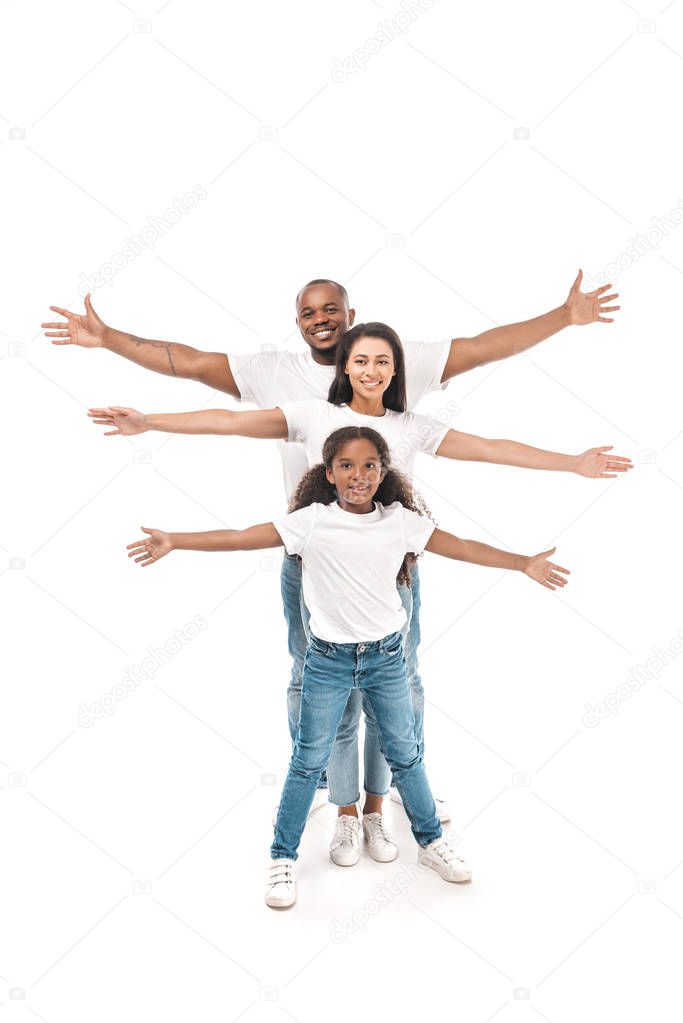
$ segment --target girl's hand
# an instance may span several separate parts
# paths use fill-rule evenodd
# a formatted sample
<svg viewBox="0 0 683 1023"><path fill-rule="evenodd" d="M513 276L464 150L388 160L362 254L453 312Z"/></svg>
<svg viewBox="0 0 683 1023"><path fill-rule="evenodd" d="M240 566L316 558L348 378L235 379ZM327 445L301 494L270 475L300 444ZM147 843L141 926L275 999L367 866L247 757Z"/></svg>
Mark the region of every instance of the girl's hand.
<svg viewBox="0 0 683 1023"><path fill-rule="evenodd" d="M136 562L142 562L142 568L154 563L174 549L171 538L171 534L158 530L141 527L143 531L148 534L148 538L137 541L127 546L129 558L134 557Z"/></svg>
<svg viewBox="0 0 683 1023"><path fill-rule="evenodd" d="M146 415L132 408L113 407L90 409L88 415L96 425L115 426L113 430L105 432L104 436L119 435L135 435L145 432L148 428Z"/></svg>
<svg viewBox="0 0 683 1023"><path fill-rule="evenodd" d="M580 475L593 478L615 478L618 473L626 471L634 467L631 459L620 456L615 456L604 454L612 450L612 446L604 446L590 449L578 456L575 472Z"/></svg>
<svg viewBox="0 0 683 1023"><path fill-rule="evenodd" d="M542 585L553 590L559 587L564 587L568 580L558 573L570 574L569 570L549 561L547 557L555 552L556 547L552 548L526 559L527 562L523 570L528 576Z"/></svg>

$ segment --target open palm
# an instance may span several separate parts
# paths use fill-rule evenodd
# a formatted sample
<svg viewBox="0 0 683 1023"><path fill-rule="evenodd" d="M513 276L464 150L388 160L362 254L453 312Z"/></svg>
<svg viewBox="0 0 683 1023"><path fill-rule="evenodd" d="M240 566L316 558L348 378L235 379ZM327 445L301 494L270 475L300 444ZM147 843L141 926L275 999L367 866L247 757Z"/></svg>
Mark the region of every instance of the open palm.
<svg viewBox="0 0 683 1023"><path fill-rule="evenodd" d="M132 436L145 432L148 428L146 415L132 408L119 407L91 408L87 413L95 425L103 425L115 427L111 431L104 432L104 436L120 435Z"/></svg>
<svg viewBox="0 0 683 1023"><path fill-rule="evenodd" d="M570 324L582 325L593 322L614 322L613 318L608 317L603 314L619 310L620 306L610 306L605 304L619 297L618 293L603 294L612 288L612 284L607 284L593 291L586 293L581 292L580 288L583 277L583 272L580 268L578 274L569 292L566 303Z"/></svg>
<svg viewBox="0 0 683 1023"><path fill-rule="evenodd" d="M170 552L173 548L170 534L159 530L141 527L144 533L148 534L146 538L137 541L126 546L129 552L128 557L134 559L136 563L141 562L143 568L157 561Z"/></svg>
<svg viewBox="0 0 683 1023"><path fill-rule="evenodd" d="M107 328L105 324L93 309L89 293L84 301L86 311L84 315L74 313L62 307L50 306L51 310L58 313L66 318L66 322L60 321L42 323L40 327L45 328L45 336L52 339L52 343L57 345L72 344L87 348L102 347Z"/></svg>

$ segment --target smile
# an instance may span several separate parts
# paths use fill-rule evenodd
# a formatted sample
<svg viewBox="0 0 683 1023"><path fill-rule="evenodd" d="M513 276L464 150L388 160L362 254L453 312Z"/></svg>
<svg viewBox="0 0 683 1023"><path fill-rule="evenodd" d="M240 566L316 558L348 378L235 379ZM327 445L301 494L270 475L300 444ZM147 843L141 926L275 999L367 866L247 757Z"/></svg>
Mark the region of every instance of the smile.
<svg viewBox="0 0 683 1023"><path fill-rule="evenodd" d="M330 338L334 334L334 329L324 328L326 329L319 330L312 332L313 336L321 340L325 340Z"/></svg>

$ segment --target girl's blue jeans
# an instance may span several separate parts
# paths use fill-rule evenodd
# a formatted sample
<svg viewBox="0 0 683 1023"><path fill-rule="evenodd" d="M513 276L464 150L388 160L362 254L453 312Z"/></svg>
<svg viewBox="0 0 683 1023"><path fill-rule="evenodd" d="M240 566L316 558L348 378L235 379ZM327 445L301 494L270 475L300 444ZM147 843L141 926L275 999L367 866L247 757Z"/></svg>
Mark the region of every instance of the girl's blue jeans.
<svg viewBox="0 0 683 1023"><path fill-rule="evenodd" d="M336 735L351 693L360 692L372 711L382 750L390 767L417 843L423 846L439 838L442 833L416 734L412 697L407 677L402 632L395 632L379 640L359 644L325 642L310 634L304 661L300 713L293 753L280 802L271 852L272 858L297 858L297 850L319 779L329 762Z"/></svg>
<svg viewBox="0 0 683 1023"><path fill-rule="evenodd" d="M361 710L365 712L364 787L367 793L385 796L391 782L391 771L381 750L377 726L372 707L361 689L355 687L350 693L332 751L328 768L317 783L320 788L329 787L329 801L339 806L351 806L360 799L359 781L358 732ZM302 583L302 563L299 558L285 554L281 574L281 589L284 613L288 630L288 646L292 662L292 670L287 693L288 722L291 739L295 741L301 705L302 675L309 634L309 613L303 600ZM420 583L417 563L413 563L411 574L411 586L401 585L397 587L408 619L403 631L407 675L412 699L416 736L420 752L424 757L424 692L418 669L417 652L420 640Z"/></svg>

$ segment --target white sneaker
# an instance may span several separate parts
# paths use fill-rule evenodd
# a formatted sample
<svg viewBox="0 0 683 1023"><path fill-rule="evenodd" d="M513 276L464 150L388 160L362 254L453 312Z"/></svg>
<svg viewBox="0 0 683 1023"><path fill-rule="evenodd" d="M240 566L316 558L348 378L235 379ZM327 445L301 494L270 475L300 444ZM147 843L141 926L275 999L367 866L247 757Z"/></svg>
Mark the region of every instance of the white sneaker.
<svg viewBox="0 0 683 1023"><path fill-rule="evenodd" d="M328 788L316 788L314 799L308 814L308 820L320 809L328 804ZM274 807L272 815L272 826L275 827L279 806L279 804Z"/></svg>
<svg viewBox="0 0 683 1023"><path fill-rule="evenodd" d="M294 873L294 860L287 858L271 859L268 871L265 899L266 904L273 908L285 908L294 904L296 900L296 883Z"/></svg>
<svg viewBox="0 0 683 1023"><path fill-rule="evenodd" d="M425 847L420 847L418 854L418 863L435 870L445 881L459 883L471 881L472 877L472 871L470 865L463 859L457 855L453 846L446 837L442 836Z"/></svg>
<svg viewBox="0 0 683 1023"><path fill-rule="evenodd" d="M356 817L349 815L342 815L336 817L334 836L330 844L329 851L330 858L336 865L347 866L355 865L360 857L360 836L362 828L360 820Z"/></svg>
<svg viewBox="0 0 683 1023"><path fill-rule="evenodd" d="M448 804L444 799L434 796L437 816L442 824L450 821L452 816L450 808ZM402 799L397 789L393 785L390 789L390 799L394 802L402 806Z"/></svg>
<svg viewBox="0 0 683 1023"><path fill-rule="evenodd" d="M381 813L374 812L370 814L364 814L362 820L362 828L370 856L378 862L389 862L396 859L399 851L396 843L388 831Z"/></svg>

